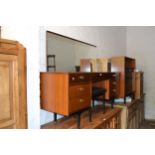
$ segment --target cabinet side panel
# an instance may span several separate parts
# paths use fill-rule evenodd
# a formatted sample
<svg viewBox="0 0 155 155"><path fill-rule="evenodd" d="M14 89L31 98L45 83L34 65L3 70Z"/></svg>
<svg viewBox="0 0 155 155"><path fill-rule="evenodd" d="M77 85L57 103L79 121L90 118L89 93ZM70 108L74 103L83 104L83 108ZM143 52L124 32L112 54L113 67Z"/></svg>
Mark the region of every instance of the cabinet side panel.
<svg viewBox="0 0 155 155"><path fill-rule="evenodd" d="M41 108L51 112L53 112L64 115L68 115L68 75L66 74L45 73L41 73L40 77L41 83Z"/></svg>
<svg viewBox="0 0 155 155"><path fill-rule="evenodd" d="M120 98L124 98L125 92L124 93L125 83L125 68L124 64L125 66L124 57L115 57L117 58L113 57L115 58L111 58L111 71L114 72L120 72L120 76L119 80L120 78L120 83L119 96Z"/></svg>

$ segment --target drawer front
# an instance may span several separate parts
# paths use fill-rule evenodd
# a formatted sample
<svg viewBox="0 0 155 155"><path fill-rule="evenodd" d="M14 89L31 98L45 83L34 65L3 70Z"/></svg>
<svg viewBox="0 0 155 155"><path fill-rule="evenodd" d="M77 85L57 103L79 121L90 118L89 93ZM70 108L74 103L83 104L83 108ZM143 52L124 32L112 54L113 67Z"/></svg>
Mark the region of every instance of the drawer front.
<svg viewBox="0 0 155 155"><path fill-rule="evenodd" d="M89 84L85 84L81 85L76 85L70 86L69 91L69 97L70 99L77 98L85 96L90 96L91 94L91 85Z"/></svg>
<svg viewBox="0 0 155 155"><path fill-rule="evenodd" d="M85 108L86 108L90 107L91 101L91 96L90 95L88 96L82 97L71 99L70 98L69 105L69 112L70 114L76 112Z"/></svg>
<svg viewBox="0 0 155 155"><path fill-rule="evenodd" d="M115 97L115 99L118 95L118 93L117 89L114 88L110 90L111 96L111 97Z"/></svg>
<svg viewBox="0 0 155 155"><path fill-rule="evenodd" d="M86 82L90 82L90 75L89 74L85 74L81 73L82 74L70 74L69 77L69 83L75 83Z"/></svg>
<svg viewBox="0 0 155 155"><path fill-rule="evenodd" d="M92 81L95 82L99 81L108 80L110 77L111 79L112 74L110 73L104 73L100 72L102 73L93 73L92 76Z"/></svg>
<svg viewBox="0 0 155 155"><path fill-rule="evenodd" d="M118 97L119 91L119 74L112 74L111 82L110 89L111 97Z"/></svg>

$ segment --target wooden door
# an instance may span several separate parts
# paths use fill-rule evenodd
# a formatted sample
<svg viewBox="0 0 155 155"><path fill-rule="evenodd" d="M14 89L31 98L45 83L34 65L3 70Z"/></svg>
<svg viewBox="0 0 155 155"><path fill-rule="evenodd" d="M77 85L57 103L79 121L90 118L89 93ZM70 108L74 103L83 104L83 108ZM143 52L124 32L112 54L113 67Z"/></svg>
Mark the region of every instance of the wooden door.
<svg viewBox="0 0 155 155"><path fill-rule="evenodd" d="M0 128L18 128L19 124L19 96L18 91L19 93L18 78L18 56L0 54Z"/></svg>

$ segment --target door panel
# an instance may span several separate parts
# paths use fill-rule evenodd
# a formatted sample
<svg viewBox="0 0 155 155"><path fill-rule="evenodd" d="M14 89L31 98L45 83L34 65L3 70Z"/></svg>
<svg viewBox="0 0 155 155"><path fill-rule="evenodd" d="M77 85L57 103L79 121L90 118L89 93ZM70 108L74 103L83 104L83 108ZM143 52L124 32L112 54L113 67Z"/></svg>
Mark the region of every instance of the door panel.
<svg viewBox="0 0 155 155"><path fill-rule="evenodd" d="M19 106L18 83L18 69L17 60L17 56L10 55L6 55L0 54L0 128L6 128L10 126L15 129L18 125L18 119L17 119L19 114L18 109L19 111Z"/></svg>

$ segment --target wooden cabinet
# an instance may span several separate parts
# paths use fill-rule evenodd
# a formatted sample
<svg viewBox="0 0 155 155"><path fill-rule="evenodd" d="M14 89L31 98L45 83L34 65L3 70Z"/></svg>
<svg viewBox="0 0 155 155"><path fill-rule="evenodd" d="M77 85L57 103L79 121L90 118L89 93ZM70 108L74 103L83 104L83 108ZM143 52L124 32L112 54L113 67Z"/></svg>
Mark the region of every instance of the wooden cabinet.
<svg viewBox="0 0 155 155"><path fill-rule="evenodd" d="M128 111L126 112L128 112L127 116L128 114L127 123L127 128L130 129L138 129L144 120L144 97L141 97L141 99L134 100L136 101L132 103L134 104L130 104L128 107Z"/></svg>
<svg viewBox="0 0 155 155"><path fill-rule="evenodd" d="M136 65L135 59L130 58L126 57L122 57L124 56L120 57L115 57L111 58L111 71L114 72L120 72L120 81L119 94L119 98L124 98L129 95L133 94L135 90L134 91L133 83L134 77L133 79L134 73L133 75Z"/></svg>
<svg viewBox="0 0 155 155"><path fill-rule="evenodd" d="M140 99L142 97L143 93L143 72L135 72L135 97L136 99Z"/></svg>
<svg viewBox="0 0 155 155"><path fill-rule="evenodd" d="M91 83L90 76L89 74L79 73L41 73L40 77L41 81L41 108L45 109L45 110L63 115L67 116L73 113L86 108L89 108L91 103Z"/></svg>
<svg viewBox="0 0 155 155"><path fill-rule="evenodd" d="M26 63L25 48L17 42L16 41L12 41L1 39L0 40L0 128L27 128L27 121L26 100Z"/></svg>
<svg viewBox="0 0 155 155"><path fill-rule="evenodd" d="M113 115L112 112L110 116L110 114L104 117L106 118L103 118L103 122L99 124L99 125L94 128L99 129L121 129L121 110L120 110L116 112L113 112Z"/></svg>
<svg viewBox="0 0 155 155"><path fill-rule="evenodd" d="M89 122L88 119L88 112L83 112L81 116L81 129L120 129L121 127L121 119L120 121L121 115L121 109L119 108L115 108L112 110L108 107L107 106L106 111L107 112L103 113L103 107L101 106L97 106L93 109L92 110L92 122ZM73 129L77 128L76 119L74 115L68 118L64 117L58 120L57 123L53 122L52 122L42 125L41 129Z"/></svg>

